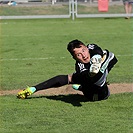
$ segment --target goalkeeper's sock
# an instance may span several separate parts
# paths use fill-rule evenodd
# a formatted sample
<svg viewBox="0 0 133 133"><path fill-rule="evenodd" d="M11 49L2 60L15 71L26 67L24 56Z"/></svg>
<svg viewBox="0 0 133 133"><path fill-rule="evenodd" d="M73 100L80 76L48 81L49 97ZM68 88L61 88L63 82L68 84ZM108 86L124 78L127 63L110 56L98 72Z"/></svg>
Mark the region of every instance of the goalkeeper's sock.
<svg viewBox="0 0 133 133"><path fill-rule="evenodd" d="M58 87L68 84L69 80L68 82L68 75L59 75L57 76L56 76L50 79L38 84L35 86L34 86L36 89L36 91L42 90L55 87Z"/></svg>

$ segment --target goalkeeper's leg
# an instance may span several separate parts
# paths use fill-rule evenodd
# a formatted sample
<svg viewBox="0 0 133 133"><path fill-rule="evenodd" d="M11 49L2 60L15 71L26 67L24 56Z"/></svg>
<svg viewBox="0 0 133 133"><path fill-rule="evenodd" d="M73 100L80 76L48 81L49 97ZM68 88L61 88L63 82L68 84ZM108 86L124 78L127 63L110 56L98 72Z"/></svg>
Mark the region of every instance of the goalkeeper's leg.
<svg viewBox="0 0 133 133"><path fill-rule="evenodd" d="M37 86L28 87L25 89L21 91L17 94L17 98L22 99L24 99L31 95L37 91L46 89L54 87L59 87L65 85L69 83L68 79L68 75L59 75L57 76L52 78L48 80L36 85Z"/></svg>

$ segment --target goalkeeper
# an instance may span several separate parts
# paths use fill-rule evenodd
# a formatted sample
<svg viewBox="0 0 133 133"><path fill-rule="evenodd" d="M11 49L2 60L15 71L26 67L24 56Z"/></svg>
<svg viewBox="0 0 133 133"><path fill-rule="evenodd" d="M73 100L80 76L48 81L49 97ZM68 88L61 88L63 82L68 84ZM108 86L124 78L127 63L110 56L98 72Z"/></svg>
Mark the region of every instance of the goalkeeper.
<svg viewBox="0 0 133 133"><path fill-rule="evenodd" d="M71 84L72 84L72 88L76 90L82 91L84 95L88 100L89 101L98 101L107 99L110 95L109 89L106 80L107 76L110 71L117 62L117 60L113 53L108 51L109 50L102 50L98 45L94 44L88 44L87 46L82 42L78 40L73 40L67 45L67 49L70 53L75 61L76 61L75 66L75 71L73 74L67 75L59 75L49 79L43 82L31 87L29 87L21 91L17 94L17 98L24 99L36 92L42 90L51 88L56 87L60 87L64 85Z"/></svg>

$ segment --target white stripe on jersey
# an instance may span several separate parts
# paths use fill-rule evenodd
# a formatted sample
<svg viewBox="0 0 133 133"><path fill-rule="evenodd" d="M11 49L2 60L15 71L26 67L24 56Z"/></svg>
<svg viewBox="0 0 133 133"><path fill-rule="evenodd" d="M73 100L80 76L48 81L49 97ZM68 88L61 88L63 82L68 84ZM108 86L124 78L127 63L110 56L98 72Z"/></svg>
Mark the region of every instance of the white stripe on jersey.
<svg viewBox="0 0 133 133"><path fill-rule="evenodd" d="M106 68L106 70L103 74L101 78L95 83L96 85L101 87L105 84L107 75L108 75L108 70Z"/></svg>

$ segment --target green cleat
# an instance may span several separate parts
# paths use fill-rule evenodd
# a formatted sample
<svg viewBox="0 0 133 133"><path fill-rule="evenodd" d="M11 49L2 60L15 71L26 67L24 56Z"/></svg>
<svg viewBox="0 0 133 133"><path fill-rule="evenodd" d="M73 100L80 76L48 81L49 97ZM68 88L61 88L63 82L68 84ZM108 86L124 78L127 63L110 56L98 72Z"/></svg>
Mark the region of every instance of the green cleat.
<svg viewBox="0 0 133 133"><path fill-rule="evenodd" d="M29 96L33 94L36 90L36 88L34 87L27 87L26 89L22 90L17 94L17 98L21 99L25 99Z"/></svg>

